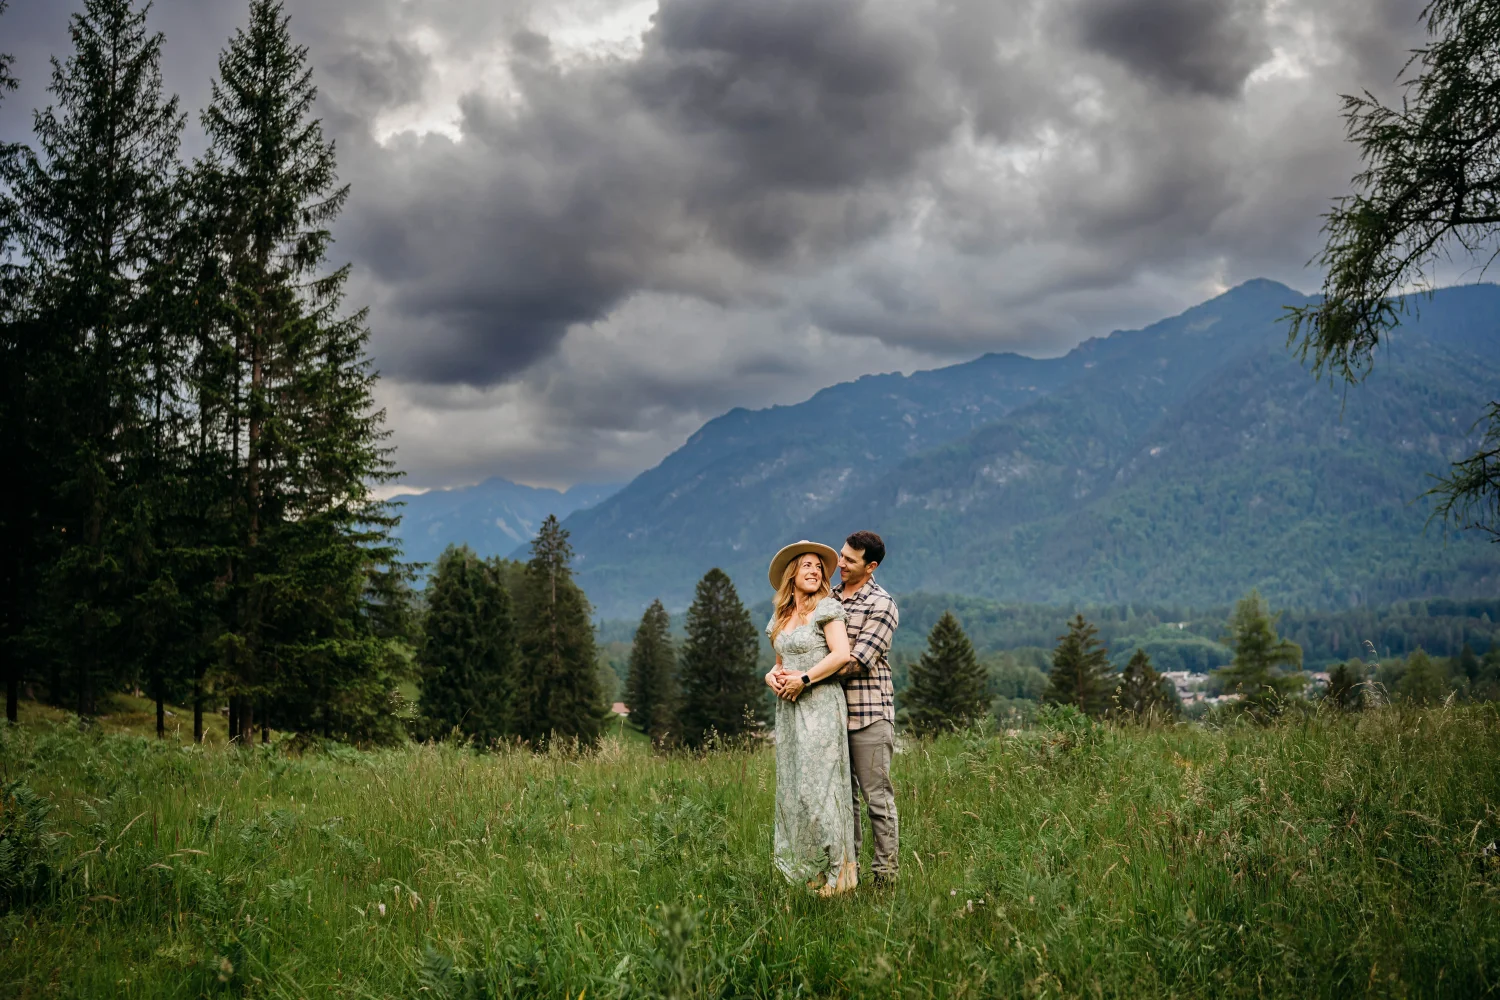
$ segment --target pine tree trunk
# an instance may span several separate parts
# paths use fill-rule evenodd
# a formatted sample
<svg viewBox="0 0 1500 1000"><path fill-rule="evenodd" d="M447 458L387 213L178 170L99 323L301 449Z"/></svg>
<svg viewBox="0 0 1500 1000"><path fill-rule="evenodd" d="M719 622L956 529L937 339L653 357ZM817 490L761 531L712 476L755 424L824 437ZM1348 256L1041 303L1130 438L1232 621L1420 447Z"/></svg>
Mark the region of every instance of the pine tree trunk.
<svg viewBox="0 0 1500 1000"><path fill-rule="evenodd" d="M161 690L162 686L159 678L156 684L155 702L156 712L156 722L157 738L162 741L165 737L165 719L164 698Z"/></svg>
<svg viewBox="0 0 1500 1000"><path fill-rule="evenodd" d="M194 719L193 738L195 744L202 744L204 735L203 726L203 708L201 684L195 680L193 698Z"/></svg>
<svg viewBox="0 0 1500 1000"><path fill-rule="evenodd" d="M229 741L233 742L239 736L239 696L233 694L229 699L229 707L227 736Z"/></svg>
<svg viewBox="0 0 1500 1000"><path fill-rule="evenodd" d="M240 722L241 726L241 731L240 735L242 744L248 746L252 741L254 733L254 721L253 700L247 697L243 699Z"/></svg>

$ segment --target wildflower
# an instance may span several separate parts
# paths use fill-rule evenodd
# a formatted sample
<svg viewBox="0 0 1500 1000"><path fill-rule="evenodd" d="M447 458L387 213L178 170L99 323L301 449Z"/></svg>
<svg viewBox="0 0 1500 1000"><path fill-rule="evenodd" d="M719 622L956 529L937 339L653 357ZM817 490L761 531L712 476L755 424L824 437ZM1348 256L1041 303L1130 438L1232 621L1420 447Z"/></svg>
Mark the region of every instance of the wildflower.
<svg viewBox="0 0 1500 1000"><path fill-rule="evenodd" d="M383 903L379 903L378 906L379 913L382 917L386 915L386 905Z"/></svg>

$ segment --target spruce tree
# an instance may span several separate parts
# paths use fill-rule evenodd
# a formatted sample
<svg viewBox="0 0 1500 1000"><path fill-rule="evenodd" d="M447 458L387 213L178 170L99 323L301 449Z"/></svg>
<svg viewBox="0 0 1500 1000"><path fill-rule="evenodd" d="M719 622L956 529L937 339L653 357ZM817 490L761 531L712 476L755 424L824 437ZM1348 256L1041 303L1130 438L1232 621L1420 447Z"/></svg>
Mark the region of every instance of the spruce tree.
<svg viewBox="0 0 1500 1000"><path fill-rule="evenodd" d="M983 716L988 711L987 676L975 654L971 641L952 612L946 610L928 635L928 644L920 659L911 669L909 683L902 696L903 716L914 731L922 735L953 729Z"/></svg>
<svg viewBox="0 0 1500 1000"><path fill-rule="evenodd" d="M1473 697L1477 700L1500 700L1500 643L1493 643L1480 660L1477 680L1473 688Z"/></svg>
<svg viewBox="0 0 1500 1000"><path fill-rule="evenodd" d="M162 656L156 638L170 630L142 628L171 590L162 526L179 352L162 320L164 276L177 215L178 140L183 121L175 99L163 95L160 67L162 37L145 31L146 9L127 0L88 0L69 21L74 50L64 63L54 59L50 91L57 102L33 116L39 151L10 150L0 162L10 192L9 227L24 274L8 276L7 298L23 287L22 337L30 341L17 361L25 374L17 392L29 412L5 435L17 434L27 457L41 457L30 469L32 531L50 540L45 553L21 539L29 557L46 564L36 583L36 648L53 665L48 686L54 699L66 696L81 715L94 711L98 696Z"/></svg>
<svg viewBox="0 0 1500 1000"><path fill-rule="evenodd" d="M1363 681L1365 669L1364 664L1357 659L1334 665L1329 672L1329 681L1323 696L1324 701L1334 707L1344 711L1357 711L1364 707L1364 696Z"/></svg>
<svg viewBox="0 0 1500 1000"><path fill-rule="evenodd" d="M241 738L248 739L256 718L271 710L279 726L356 739L394 738L399 733L389 709L397 684L407 673L408 659L397 637L381 624L397 617L408 573L389 534L396 520L371 494L371 485L395 478L381 413L373 405L364 311L342 313L348 266L325 270L331 226L349 192L337 183L334 149L312 114L316 94L305 48L294 43L280 2L252 0L247 23L223 50L203 124L211 148L195 170L196 209L214 249L216 273L203 283L220 296L205 313L212 325L203 376L224 381L198 390L222 408L225 417L217 452L225 457L230 537L222 574L229 582L232 604L220 678Z"/></svg>
<svg viewBox="0 0 1500 1000"><path fill-rule="evenodd" d="M635 634L630 656L626 692L631 724L650 737L653 743L661 744L677 734L677 702L676 657L669 631L670 620L667 612L659 599L654 601L644 614Z"/></svg>
<svg viewBox="0 0 1500 1000"><path fill-rule="evenodd" d="M1448 679L1442 665L1418 646L1407 658L1406 669L1397 685L1397 691L1407 701L1416 705L1430 705L1440 703L1449 693Z"/></svg>
<svg viewBox="0 0 1500 1000"><path fill-rule="evenodd" d="M41 541L34 529L36 509L41 504L35 458L30 449L29 411L26 405L29 376L27 349L34 338L27 336L24 320L24 286L12 257L13 204L7 186L0 183L0 467L7 469L11 484L0 498L0 660L6 681L6 719L17 723L20 687L27 676L28 661L20 640L34 588L27 582L39 560L33 551ZM11 71L13 57L0 52L0 102L19 86ZM0 143L0 180L10 174L7 165L22 152L19 145ZM0 19L4 16L8 0L0 0Z"/></svg>
<svg viewBox="0 0 1500 1000"><path fill-rule="evenodd" d="M1243 696L1242 706L1256 717L1265 718L1279 713L1286 699L1300 690L1306 680L1301 674L1302 650L1295 642L1278 637L1269 608L1256 590L1236 604L1230 620L1230 634L1225 641L1234 649L1233 663L1219 671L1226 693L1237 693ZM1299 673L1286 673L1282 667L1294 667Z"/></svg>
<svg viewBox="0 0 1500 1000"><path fill-rule="evenodd" d="M510 732L538 747L559 739L591 745L598 741L606 710L598 688L596 646L588 601L571 576L572 549L555 514L547 516L533 544L519 601L519 663L510 694Z"/></svg>
<svg viewBox="0 0 1500 1000"><path fill-rule="evenodd" d="M1178 701L1175 690L1171 683L1153 668L1149 655L1139 647L1129 660L1114 694L1115 712L1127 719L1136 720L1164 719L1174 717L1178 709Z"/></svg>
<svg viewBox="0 0 1500 1000"><path fill-rule="evenodd" d="M1097 629L1079 613L1069 624L1067 635L1059 637L1043 699L1045 703L1073 705L1090 716L1100 716L1107 710L1115 684L1106 649L1097 638Z"/></svg>
<svg viewBox="0 0 1500 1000"><path fill-rule="evenodd" d="M469 548L450 546L439 558L427 590L427 610L423 627L424 639L418 660L423 675L420 705L422 735L439 739L453 730L486 743L505 735L506 693L515 669L515 630L510 597L494 564L481 561Z"/></svg>
<svg viewBox="0 0 1500 1000"><path fill-rule="evenodd" d="M1469 643L1464 642L1455 663L1455 670L1457 674L1465 678L1471 684L1479 680L1480 668L1480 661Z"/></svg>
<svg viewBox="0 0 1500 1000"><path fill-rule="evenodd" d="M745 732L764 715L764 688L758 665L758 634L727 573L714 567L699 582L686 621L687 639L680 658L681 711L679 715L682 739L690 746L701 747L714 735L729 739Z"/></svg>

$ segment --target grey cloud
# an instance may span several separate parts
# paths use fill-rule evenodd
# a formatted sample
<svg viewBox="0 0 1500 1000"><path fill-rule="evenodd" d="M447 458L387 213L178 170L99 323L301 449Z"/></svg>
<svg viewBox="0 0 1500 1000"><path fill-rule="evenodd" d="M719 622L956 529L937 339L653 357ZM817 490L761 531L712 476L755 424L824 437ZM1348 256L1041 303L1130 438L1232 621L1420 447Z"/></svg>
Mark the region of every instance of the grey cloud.
<svg viewBox="0 0 1500 1000"><path fill-rule="evenodd" d="M346 113L355 115L357 121L366 122L383 108L402 105L418 99L432 68L430 58L417 51L410 45L395 39L382 39L365 48L344 50L328 61L327 65L320 68L340 83L344 93L339 109Z"/></svg>
<svg viewBox="0 0 1500 1000"><path fill-rule="evenodd" d="M554 348L571 325L599 320L628 295L641 290L677 291L719 300L750 292L690 264L691 259L719 255L734 267L774 271L826 257L879 236L901 215L911 176L920 158L943 145L962 119L956 95L900 5L849 0L778 0L750 5L731 0L666 0L637 59L561 68L534 31L509 35L520 106L476 94L464 101L463 142L397 143L362 166L349 242L388 287L400 322L378 342L389 370L401 376L487 385L515 376ZM373 64L362 52L333 59L329 72Z"/></svg>
<svg viewBox="0 0 1500 1000"><path fill-rule="evenodd" d="M1345 189L1358 160L1342 138L1336 95L1368 87L1387 94L1408 48L1420 42L1419 0L1321 0L1314 4L1192 0L662 0L636 51L570 56L566 24L592 24L628 0L427 0L290 0L293 32L311 48L322 114L353 192L333 253L355 263L351 304L371 305L372 345L402 462L424 486L499 474L555 483L618 478L655 462L704 420L732 406L794 401L827 383L871 371L923 367L1000 348L1055 355L1087 336L1149 321L1214 294L1219 285L1263 275L1310 289L1320 212ZM166 77L189 110L203 105L215 55L245 12L243 0L158 0L155 19L168 34ZM45 52L62 52L66 11L54 0L16 0L0 23L26 88L0 106L0 140L24 137L26 115L44 99ZM374 136L377 121L457 96L458 142L437 131Z"/></svg>
<svg viewBox="0 0 1500 1000"><path fill-rule="evenodd" d="M1271 54L1262 30L1264 4L1259 0L1082 0L1074 14L1080 39L1086 47L1119 61L1135 73L1170 89L1228 98L1238 93L1251 72Z"/></svg>
<svg viewBox="0 0 1500 1000"><path fill-rule="evenodd" d="M922 35L881 5L854 0L765 0L751 4L712 0L671 0L663 5L630 83L650 107L668 112L682 136L712 136L712 150L730 171L729 185L753 182L779 188L823 191L905 176L922 152L944 142L959 121L959 111Z"/></svg>

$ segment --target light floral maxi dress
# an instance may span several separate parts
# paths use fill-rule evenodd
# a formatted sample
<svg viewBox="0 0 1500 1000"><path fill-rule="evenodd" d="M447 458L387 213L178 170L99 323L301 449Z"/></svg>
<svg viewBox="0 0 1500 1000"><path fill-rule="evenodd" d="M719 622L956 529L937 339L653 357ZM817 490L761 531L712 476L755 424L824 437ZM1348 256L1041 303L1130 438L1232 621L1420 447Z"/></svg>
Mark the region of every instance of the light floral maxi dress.
<svg viewBox="0 0 1500 1000"><path fill-rule="evenodd" d="M789 881L810 880L824 873L831 884L839 878L842 866L855 860L847 729L847 707L842 685L834 678L810 686L794 701L776 699L776 809L774 843L774 863ZM808 623L776 634L773 644L786 670L796 674L809 671L830 652L822 630L829 621L846 619L841 603L830 597L818 602ZM767 627L768 636L774 626L774 619Z"/></svg>

